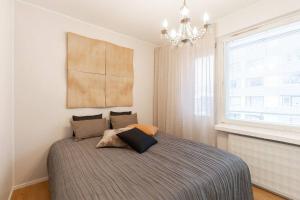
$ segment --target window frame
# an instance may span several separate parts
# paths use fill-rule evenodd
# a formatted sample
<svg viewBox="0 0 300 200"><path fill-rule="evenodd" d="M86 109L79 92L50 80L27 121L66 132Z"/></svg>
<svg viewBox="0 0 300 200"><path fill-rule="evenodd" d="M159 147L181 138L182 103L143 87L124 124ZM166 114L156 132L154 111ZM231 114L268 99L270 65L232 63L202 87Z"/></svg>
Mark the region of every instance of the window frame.
<svg viewBox="0 0 300 200"><path fill-rule="evenodd" d="M237 125L251 127L280 130L296 132L300 132L300 125L288 125L283 123L281 124L277 123L263 122L257 121L257 122L242 120L234 120L225 118L225 111L227 102L226 101L226 82L227 72L225 71L226 55L226 43L236 40L262 32L275 28L299 21L300 21L300 11L295 11L295 12L269 20L259 24L237 31L217 38L216 61L216 79L216 109L217 107L216 116L217 114L216 124L222 124Z"/></svg>

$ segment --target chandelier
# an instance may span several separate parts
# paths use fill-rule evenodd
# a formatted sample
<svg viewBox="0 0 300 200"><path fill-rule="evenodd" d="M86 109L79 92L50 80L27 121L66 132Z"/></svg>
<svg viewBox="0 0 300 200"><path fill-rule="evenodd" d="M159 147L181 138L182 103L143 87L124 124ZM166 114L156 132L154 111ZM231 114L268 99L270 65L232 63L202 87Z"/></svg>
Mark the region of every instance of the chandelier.
<svg viewBox="0 0 300 200"><path fill-rule="evenodd" d="M178 45L188 43L192 44L197 40L203 37L205 34L207 30L208 25L209 17L207 13L204 13L203 17L203 21L204 23L203 27L197 28L199 27L192 27L191 22L191 20L189 16L189 10L186 5L186 0L184 0L183 5L180 10L181 19L180 21L180 25L178 31L174 29L172 29L169 33L168 28L168 21L165 19L162 23L162 27L161 34L163 39L169 40L169 42L173 45Z"/></svg>

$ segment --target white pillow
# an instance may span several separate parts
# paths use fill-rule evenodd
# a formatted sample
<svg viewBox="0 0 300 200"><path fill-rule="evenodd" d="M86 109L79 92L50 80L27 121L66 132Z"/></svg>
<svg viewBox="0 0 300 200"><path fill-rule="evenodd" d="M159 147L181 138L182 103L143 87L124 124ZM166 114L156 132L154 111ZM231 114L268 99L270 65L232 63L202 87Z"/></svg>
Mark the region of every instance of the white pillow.
<svg viewBox="0 0 300 200"><path fill-rule="evenodd" d="M133 128L122 128L120 129L109 129L104 131L104 135L103 136L96 146L96 148L109 147L125 147L128 145L122 141L117 135L117 134L131 129Z"/></svg>

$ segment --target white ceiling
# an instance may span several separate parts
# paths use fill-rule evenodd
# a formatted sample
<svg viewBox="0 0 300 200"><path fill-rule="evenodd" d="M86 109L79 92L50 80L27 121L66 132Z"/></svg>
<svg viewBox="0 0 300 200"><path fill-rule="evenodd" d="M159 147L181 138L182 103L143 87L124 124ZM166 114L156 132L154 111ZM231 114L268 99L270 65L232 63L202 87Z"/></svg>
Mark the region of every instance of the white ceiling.
<svg viewBox="0 0 300 200"><path fill-rule="evenodd" d="M125 34L150 42L156 44L160 44L160 28L161 22L164 18L168 19L171 28L177 28L179 17L179 10L182 5L183 0L24 0L26 1L70 16L76 18ZM259 0L187 0L187 4L190 10L193 24L197 25L201 24L204 11L207 11L213 21L234 11L245 7L258 1Z"/></svg>

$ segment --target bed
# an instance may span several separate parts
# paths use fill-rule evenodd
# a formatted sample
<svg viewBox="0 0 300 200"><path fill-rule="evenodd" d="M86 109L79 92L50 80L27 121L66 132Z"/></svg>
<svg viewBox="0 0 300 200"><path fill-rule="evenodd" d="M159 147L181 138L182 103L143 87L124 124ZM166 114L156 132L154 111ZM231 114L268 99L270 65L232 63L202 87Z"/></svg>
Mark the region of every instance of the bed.
<svg viewBox="0 0 300 200"><path fill-rule="evenodd" d="M248 166L238 157L213 147L159 133L157 137L158 143L150 148L147 152L140 154L129 148L106 148L96 149L95 147L99 140L99 137L87 139L76 142L71 138L61 140L52 145L48 157L48 170L50 191L52 200L139 200L147 199L154 200L164 199L165 200L192 200L196 199L207 200L253 200L251 185L251 180Z"/></svg>

